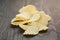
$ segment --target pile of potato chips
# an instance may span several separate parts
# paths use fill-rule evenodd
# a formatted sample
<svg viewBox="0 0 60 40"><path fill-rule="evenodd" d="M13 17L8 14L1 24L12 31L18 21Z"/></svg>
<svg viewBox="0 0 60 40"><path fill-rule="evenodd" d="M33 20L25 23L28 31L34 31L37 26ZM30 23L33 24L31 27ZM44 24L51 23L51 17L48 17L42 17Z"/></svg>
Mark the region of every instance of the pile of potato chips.
<svg viewBox="0 0 60 40"><path fill-rule="evenodd" d="M46 30L48 29L47 24L48 26L48 22L52 19L51 18L48 14L47 16L44 11L39 11L35 8L36 7L32 5L28 5L24 7L23 7L19 10L19 14L18 14L11 20L11 24L14 25L18 26L24 30L26 31L22 34L25 35L35 35L39 33L39 31Z"/></svg>

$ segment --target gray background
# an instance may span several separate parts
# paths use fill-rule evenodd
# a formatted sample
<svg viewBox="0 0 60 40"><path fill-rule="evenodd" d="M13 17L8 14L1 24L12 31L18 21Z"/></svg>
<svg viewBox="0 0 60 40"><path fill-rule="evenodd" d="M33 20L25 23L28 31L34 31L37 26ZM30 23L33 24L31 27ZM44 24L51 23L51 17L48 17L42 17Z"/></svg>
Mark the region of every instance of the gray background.
<svg viewBox="0 0 60 40"><path fill-rule="evenodd" d="M0 0L0 40L59 40L60 38L60 0ZM21 29L18 27L14 27L11 25L10 24L11 19L14 17L15 17L16 14L18 14L18 10L24 6L29 4L33 4L32 5L36 6L37 10L40 10L38 11L42 10L46 12L46 14L50 15L52 18L52 19L49 23L48 27L49 27L48 31L43 33L40 32L38 35L34 36L23 36L23 34L21 33L23 33L22 29Z"/></svg>

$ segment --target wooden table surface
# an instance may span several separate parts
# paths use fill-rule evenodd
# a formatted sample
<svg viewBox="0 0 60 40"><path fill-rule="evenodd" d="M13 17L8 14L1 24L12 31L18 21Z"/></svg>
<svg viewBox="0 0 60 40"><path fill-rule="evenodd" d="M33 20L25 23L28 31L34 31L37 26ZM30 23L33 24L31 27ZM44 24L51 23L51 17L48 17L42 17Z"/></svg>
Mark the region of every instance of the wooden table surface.
<svg viewBox="0 0 60 40"><path fill-rule="evenodd" d="M60 0L0 0L0 40L60 40ZM40 10L38 11L42 10L46 12L46 14L50 15L52 18L52 19L49 23L48 27L49 27L48 31L43 33L40 32L38 35L34 36L23 36L23 34L21 33L23 33L22 29L21 29L17 27L14 28L14 27L10 25L10 22L13 17L15 17L16 14L18 14L18 11L21 7L31 4L35 6L36 6L37 10Z"/></svg>

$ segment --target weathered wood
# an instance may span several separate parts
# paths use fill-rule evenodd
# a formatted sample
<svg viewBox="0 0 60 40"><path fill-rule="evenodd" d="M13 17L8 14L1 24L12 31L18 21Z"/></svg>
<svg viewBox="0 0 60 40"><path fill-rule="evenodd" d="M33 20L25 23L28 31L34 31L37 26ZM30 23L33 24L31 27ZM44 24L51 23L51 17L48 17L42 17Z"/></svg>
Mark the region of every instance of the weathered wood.
<svg viewBox="0 0 60 40"><path fill-rule="evenodd" d="M0 40L59 40L60 38L60 0L0 0ZM42 10L46 12L46 14L50 15L52 18L52 19L49 23L48 27L49 27L48 31L43 33L40 32L38 35L34 36L23 36L23 34L21 33L23 33L22 29L21 29L18 27L14 27L10 25L10 22L13 17L17 14L18 14L18 10L22 7L26 5L29 5L27 4L31 4L35 6L36 6L37 10L40 10L38 11Z"/></svg>

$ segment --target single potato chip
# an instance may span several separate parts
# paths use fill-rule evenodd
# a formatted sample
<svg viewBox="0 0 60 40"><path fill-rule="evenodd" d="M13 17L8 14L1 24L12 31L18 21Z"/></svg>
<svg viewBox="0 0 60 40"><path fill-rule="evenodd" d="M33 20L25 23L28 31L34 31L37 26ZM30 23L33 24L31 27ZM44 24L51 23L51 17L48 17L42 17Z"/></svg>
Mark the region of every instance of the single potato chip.
<svg viewBox="0 0 60 40"><path fill-rule="evenodd" d="M27 6L21 8L19 11L21 13L25 12L31 15L33 15L36 11L36 10L35 6L31 5L27 5Z"/></svg>
<svg viewBox="0 0 60 40"><path fill-rule="evenodd" d="M48 24L49 19L50 21L50 17L47 17L45 13L46 12L40 11L40 20L38 21L36 21L43 25L47 26Z"/></svg>
<svg viewBox="0 0 60 40"><path fill-rule="evenodd" d="M28 19L28 22L32 22L37 21L40 19L40 13L37 12L37 13L33 15L30 19L29 21Z"/></svg>
<svg viewBox="0 0 60 40"><path fill-rule="evenodd" d="M38 27L34 26L30 26L32 27L28 27L27 30L22 34L25 35L35 35L39 33L39 31Z"/></svg>
<svg viewBox="0 0 60 40"><path fill-rule="evenodd" d="M27 13L20 13L22 14L17 14L16 17L17 18L21 20L29 20L31 16L32 15L30 15Z"/></svg>
<svg viewBox="0 0 60 40"><path fill-rule="evenodd" d="M11 20L11 24L14 25L18 25L19 23L20 22L15 22L16 20L16 18L14 18Z"/></svg>
<svg viewBox="0 0 60 40"><path fill-rule="evenodd" d="M21 23L25 23L25 20L21 20L17 18L13 18L11 21L12 26L13 25L17 25L16 26L20 24Z"/></svg>

